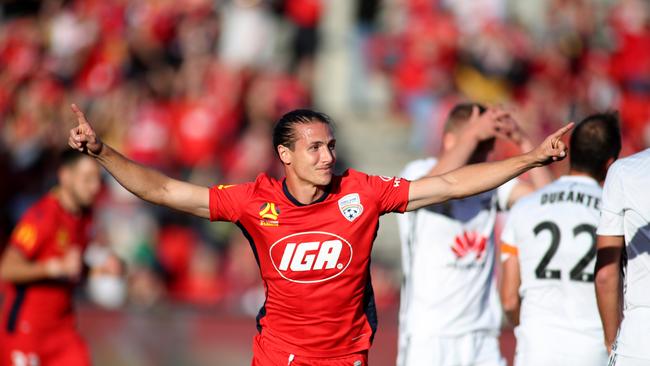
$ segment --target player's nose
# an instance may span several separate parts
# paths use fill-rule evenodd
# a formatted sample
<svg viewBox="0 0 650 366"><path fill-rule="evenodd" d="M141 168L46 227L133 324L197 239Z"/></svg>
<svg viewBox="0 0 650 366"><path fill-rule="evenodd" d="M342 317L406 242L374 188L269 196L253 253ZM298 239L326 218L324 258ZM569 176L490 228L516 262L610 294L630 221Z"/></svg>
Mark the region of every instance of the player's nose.
<svg viewBox="0 0 650 366"><path fill-rule="evenodd" d="M321 163L326 164L326 165L333 164L335 160L335 154L334 150L326 146L324 146L321 150L320 157Z"/></svg>

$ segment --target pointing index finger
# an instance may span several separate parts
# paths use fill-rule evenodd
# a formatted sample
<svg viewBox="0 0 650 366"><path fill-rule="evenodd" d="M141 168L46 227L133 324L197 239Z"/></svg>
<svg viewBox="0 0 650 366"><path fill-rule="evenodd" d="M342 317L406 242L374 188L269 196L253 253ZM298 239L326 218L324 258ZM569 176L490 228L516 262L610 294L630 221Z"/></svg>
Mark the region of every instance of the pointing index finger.
<svg viewBox="0 0 650 366"><path fill-rule="evenodd" d="M77 105L73 103L71 106L72 111L74 112L77 118L79 125L88 124L88 122L85 117L83 113L78 107Z"/></svg>
<svg viewBox="0 0 650 366"><path fill-rule="evenodd" d="M555 137L559 139L574 127L574 122L570 122L570 123L560 129L554 133L554 137Z"/></svg>
<svg viewBox="0 0 650 366"><path fill-rule="evenodd" d="M573 128L575 124L574 122L570 122L570 123L556 131L552 136L553 137L552 142L552 148L556 148L558 142L562 137L564 135Z"/></svg>

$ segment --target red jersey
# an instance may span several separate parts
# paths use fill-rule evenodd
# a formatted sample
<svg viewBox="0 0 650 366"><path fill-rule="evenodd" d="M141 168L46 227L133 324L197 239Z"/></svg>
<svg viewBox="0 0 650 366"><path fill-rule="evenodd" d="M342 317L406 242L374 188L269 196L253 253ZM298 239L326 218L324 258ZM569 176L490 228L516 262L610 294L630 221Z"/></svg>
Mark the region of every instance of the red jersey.
<svg viewBox="0 0 650 366"><path fill-rule="evenodd" d="M90 226L90 215L85 214L75 215L65 211L55 196L50 193L43 197L26 212L11 235L9 245L19 250L31 261L42 262L54 257L60 257L74 245L82 250L87 246ZM60 329L64 327L74 327L73 303L72 294L75 285L68 281L44 280L25 284L7 284L1 314L2 328L0 332L28 334Z"/></svg>
<svg viewBox="0 0 650 366"><path fill-rule="evenodd" d="M290 194L284 181L279 181L262 174L254 182L238 185L219 185L210 189L210 220L230 221L237 224L249 241L259 266L266 293L266 300L257 317L258 330L265 344L299 355L315 357L333 357L366 350L370 347L376 328L377 322L369 268L372 245L377 233L379 216L388 212L403 212L407 207L409 182L403 179L368 175L350 169L340 176L334 176L327 192L313 204L303 205Z"/></svg>

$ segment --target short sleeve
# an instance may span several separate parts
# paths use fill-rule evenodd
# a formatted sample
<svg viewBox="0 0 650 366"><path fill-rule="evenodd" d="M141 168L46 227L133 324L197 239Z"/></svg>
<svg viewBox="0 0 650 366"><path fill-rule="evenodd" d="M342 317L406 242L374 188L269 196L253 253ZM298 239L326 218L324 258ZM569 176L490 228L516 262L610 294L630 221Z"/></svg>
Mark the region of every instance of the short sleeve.
<svg viewBox="0 0 650 366"><path fill-rule="evenodd" d="M520 182L518 178L514 178L509 181L498 187L496 191L497 195L498 209L501 211L506 211L508 208L508 203L510 199L511 194L516 185Z"/></svg>
<svg viewBox="0 0 650 366"><path fill-rule="evenodd" d="M623 186L621 180L621 175L615 163L609 170L604 184L601 208L601 214L597 232L598 235L611 236L620 236L624 235L624 197Z"/></svg>
<svg viewBox="0 0 650 366"><path fill-rule="evenodd" d="M237 222L242 214L244 203L249 201L254 189L254 183L246 183L237 185L217 185L210 188L209 199L210 221L224 221Z"/></svg>
<svg viewBox="0 0 650 366"><path fill-rule="evenodd" d="M408 196L410 184L410 181L403 178L382 176L367 176L367 184L377 198L378 209L381 215L390 212L399 212L401 213L405 211L408 203Z"/></svg>
<svg viewBox="0 0 650 366"><path fill-rule="evenodd" d="M518 256L518 250L515 230L516 224L514 223L515 219L515 212L511 212L507 219L501 234L501 248L501 261L505 261L511 256Z"/></svg>
<svg viewBox="0 0 650 366"><path fill-rule="evenodd" d="M48 234L47 226L45 220L39 220L39 215L29 211L23 217L12 233L9 240L9 244L20 251L29 259L34 259L39 250L42 246Z"/></svg>

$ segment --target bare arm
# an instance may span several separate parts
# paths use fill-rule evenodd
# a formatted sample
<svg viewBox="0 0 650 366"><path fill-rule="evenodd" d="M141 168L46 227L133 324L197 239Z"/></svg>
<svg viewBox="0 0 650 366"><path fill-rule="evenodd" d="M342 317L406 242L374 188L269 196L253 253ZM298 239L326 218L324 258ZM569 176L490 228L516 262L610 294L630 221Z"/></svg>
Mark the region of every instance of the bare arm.
<svg viewBox="0 0 650 366"><path fill-rule="evenodd" d="M517 255L510 255L502 264L502 276L500 290L500 296L502 305L507 318L512 326L518 326L519 324L520 305L521 301L519 294L519 288L521 283L519 261Z"/></svg>
<svg viewBox="0 0 650 366"><path fill-rule="evenodd" d="M407 206L407 211L413 210L433 204L442 202L452 199L462 198L493 189L530 169L563 159L566 155L566 145L561 141L561 137L573 127L572 122L546 138L542 144L530 152L500 161L469 165L441 175L432 177L426 177L411 183L409 191L409 202Z"/></svg>
<svg viewBox="0 0 650 366"><path fill-rule="evenodd" d="M595 285L598 307L604 332L605 344L609 353L614 342L622 318L621 307L622 290L620 272L621 268L620 265L622 250L624 250L624 240L623 236L601 236L599 235L597 239L597 256L595 274Z"/></svg>
<svg viewBox="0 0 650 366"><path fill-rule="evenodd" d="M71 249L61 258L53 258L43 262L30 261L21 251L9 245L5 251L0 264L0 278L4 281L16 284L20 284L49 279L60 279L67 278L73 280L79 277L82 269L81 256L78 249Z"/></svg>
<svg viewBox="0 0 650 366"><path fill-rule="evenodd" d="M531 191L538 189L550 183L554 180L554 176L549 168L545 166L542 167L534 168L529 173L532 184ZM521 152L527 152L533 150L535 147L531 141L524 135L518 145Z"/></svg>
<svg viewBox="0 0 650 366"><path fill-rule="evenodd" d="M209 218L209 189L204 187L173 179L153 169L145 167L128 159L104 143L99 139L81 111L73 103L72 108L77 118L78 126L70 130L69 144L72 148L86 153L96 158L99 163L125 188L140 198L152 203L165 206L205 218Z"/></svg>

